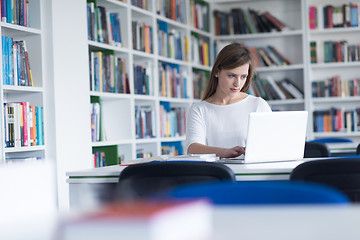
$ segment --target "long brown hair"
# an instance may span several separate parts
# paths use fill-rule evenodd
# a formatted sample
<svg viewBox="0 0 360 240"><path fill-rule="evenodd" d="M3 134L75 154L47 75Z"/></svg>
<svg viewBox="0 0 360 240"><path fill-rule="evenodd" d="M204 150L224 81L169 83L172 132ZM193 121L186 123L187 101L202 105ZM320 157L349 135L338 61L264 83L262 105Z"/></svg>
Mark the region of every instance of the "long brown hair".
<svg viewBox="0 0 360 240"><path fill-rule="evenodd" d="M211 72L209 82L203 98L202 100L205 100L212 96L216 91L218 84L218 77L214 76L223 69L233 69L243 65L249 63L249 68L248 75L246 81L244 85L240 91L245 92L249 89L252 78L254 74L254 66L253 62L252 57L249 50L240 43L231 43L223 48L218 54L217 56Z"/></svg>

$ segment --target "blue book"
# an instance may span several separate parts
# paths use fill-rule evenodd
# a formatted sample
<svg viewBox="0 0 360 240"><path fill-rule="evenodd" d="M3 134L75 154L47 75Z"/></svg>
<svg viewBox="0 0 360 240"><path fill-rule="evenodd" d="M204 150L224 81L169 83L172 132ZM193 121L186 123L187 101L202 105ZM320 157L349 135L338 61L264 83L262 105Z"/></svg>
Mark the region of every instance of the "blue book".
<svg viewBox="0 0 360 240"><path fill-rule="evenodd" d="M350 22L352 27L358 27L358 5L356 4L351 4L350 15Z"/></svg>

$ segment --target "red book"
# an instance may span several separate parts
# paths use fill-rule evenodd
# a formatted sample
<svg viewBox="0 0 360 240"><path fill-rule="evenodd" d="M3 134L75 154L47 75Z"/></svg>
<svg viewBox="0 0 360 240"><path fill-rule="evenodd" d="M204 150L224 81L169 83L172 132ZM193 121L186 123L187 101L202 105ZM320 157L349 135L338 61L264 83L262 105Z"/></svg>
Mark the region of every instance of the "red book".
<svg viewBox="0 0 360 240"><path fill-rule="evenodd" d="M30 127L28 123L29 104L28 102L27 102L21 102L23 113L23 136L22 136L24 140L24 145L22 146L29 146L29 129Z"/></svg>

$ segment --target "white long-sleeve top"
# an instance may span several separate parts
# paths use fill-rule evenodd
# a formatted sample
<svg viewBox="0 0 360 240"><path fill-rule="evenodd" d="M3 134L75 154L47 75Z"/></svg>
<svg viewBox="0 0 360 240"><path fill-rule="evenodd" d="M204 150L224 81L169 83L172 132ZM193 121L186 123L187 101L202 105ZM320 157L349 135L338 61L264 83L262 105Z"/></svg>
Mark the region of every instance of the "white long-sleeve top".
<svg viewBox="0 0 360 240"><path fill-rule="evenodd" d="M218 147L231 148L235 146L245 146L247 135L249 113L254 112L270 112L271 108L265 100L259 97L249 95L244 99L235 103L227 105L219 105L213 104L203 101L193 104L188 111L187 117L185 151L186 153L189 146L193 143L198 143L209 146Z"/></svg>

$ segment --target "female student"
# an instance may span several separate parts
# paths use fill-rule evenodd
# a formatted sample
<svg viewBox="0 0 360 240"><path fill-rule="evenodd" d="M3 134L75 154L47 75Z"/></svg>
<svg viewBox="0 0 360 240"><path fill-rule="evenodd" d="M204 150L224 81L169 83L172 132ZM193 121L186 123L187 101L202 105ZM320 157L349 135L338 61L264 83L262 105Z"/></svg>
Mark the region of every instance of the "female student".
<svg viewBox="0 0 360 240"><path fill-rule="evenodd" d="M209 82L202 101L192 105L188 112L187 118L186 141L187 154L199 154L214 153L220 157L236 157L245 153L245 144L247 135L248 117L251 112L269 112L271 109L265 100L259 97L251 96L246 93L250 85L254 72L254 67L249 50L238 43L233 43L223 48L218 54L212 69Z"/></svg>

